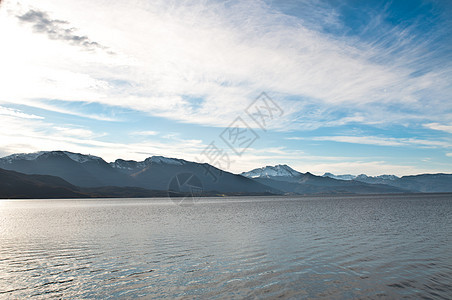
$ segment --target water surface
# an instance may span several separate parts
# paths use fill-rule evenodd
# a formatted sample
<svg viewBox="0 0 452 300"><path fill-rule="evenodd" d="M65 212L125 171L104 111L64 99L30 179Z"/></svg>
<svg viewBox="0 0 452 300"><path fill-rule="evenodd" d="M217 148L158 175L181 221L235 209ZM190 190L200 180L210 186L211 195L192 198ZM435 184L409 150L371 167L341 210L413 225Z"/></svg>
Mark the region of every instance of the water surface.
<svg viewBox="0 0 452 300"><path fill-rule="evenodd" d="M41 200L0 200L0 298L20 298L31 296L38 298L194 298L371 298L407 298L452 299L452 194L427 195L312 197L276 198L268 197L204 198L193 206L181 207L166 199Z"/></svg>

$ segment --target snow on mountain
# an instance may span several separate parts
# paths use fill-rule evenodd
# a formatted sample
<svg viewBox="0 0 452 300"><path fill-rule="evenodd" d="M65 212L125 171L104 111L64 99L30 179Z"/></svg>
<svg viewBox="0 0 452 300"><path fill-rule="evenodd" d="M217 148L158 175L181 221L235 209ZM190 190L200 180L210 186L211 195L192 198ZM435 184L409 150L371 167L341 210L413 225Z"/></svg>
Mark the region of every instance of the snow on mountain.
<svg viewBox="0 0 452 300"><path fill-rule="evenodd" d="M340 180L352 180L356 178L356 176L354 175L349 174L339 175L335 175L331 173L326 173L321 177L327 177Z"/></svg>
<svg viewBox="0 0 452 300"><path fill-rule="evenodd" d="M153 156L149 158L151 163L163 164L180 165L184 165L183 160L172 158L168 158L161 156Z"/></svg>
<svg viewBox="0 0 452 300"><path fill-rule="evenodd" d="M322 176L340 180L350 180L365 181L386 180L395 180L400 178L394 175L387 175L369 176L365 174L355 175L348 174L340 175L336 175L327 172Z"/></svg>
<svg viewBox="0 0 452 300"><path fill-rule="evenodd" d="M56 155L65 155L69 157L71 159L77 162L82 163L89 161L96 160L102 160L102 158L96 156L90 155L86 155L78 153L74 153L66 151L38 151L40 152L28 153L24 153L14 154L1 158L3 161L11 164L13 161L24 160L34 160L43 155L47 155L51 154Z"/></svg>
<svg viewBox="0 0 452 300"><path fill-rule="evenodd" d="M87 155L76 153L69 152L67 151L63 151L64 155L65 154L71 159L75 161L80 163L84 163L88 161L97 160L102 160L102 158L95 156L91 155Z"/></svg>
<svg viewBox="0 0 452 300"><path fill-rule="evenodd" d="M384 180L394 180L399 179L399 177L394 175L384 175L372 176L368 176L365 174L361 174L355 177L356 180L367 180L371 179L373 180L377 179Z"/></svg>
<svg viewBox="0 0 452 300"><path fill-rule="evenodd" d="M300 175L303 174L299 172L286 165L277 165L273 166L268 166L260 168L257 168L250 171L241 173L241 175L249 178L276 177L295 177Z"/></svg>
<svg viewBox="0 0 452 300"><path fill-rule="evenodd" d="M128 160L118 159L113 162L109 163L111 167L118 169L123 169L127 170L140 169L144 168L146 165L144 161L143 162L139 162L132 160Z"/></svg>
<svg viewBox="0 0 452 300"><path fill-rule="evenodd" d="M131 170L138 169L142 169L152 164L161 164L178 165L182 165L184 164L184 160L172 158L169 158L161 156L153 156L148 158L143 161L139 161L118 159L114 162L110 163L110 164L113 168L120 169Z"/></svg>
<svg viewBox="0 0 452 300"><path fill-rule="evenodd" d="M394 180L399 179L399 177L394 175L380 175L376 177L382 179L387 180Z"/></svg>
<svg viewBox="0 0 452 300"><path fill-rule="evenodd" d="M38 151L40 152L28 153L22 153L14 154L1 158L0 159L1 160L8 163L11 163L16 160L34 160L34 159L47 152L45 151Z"/></svg>

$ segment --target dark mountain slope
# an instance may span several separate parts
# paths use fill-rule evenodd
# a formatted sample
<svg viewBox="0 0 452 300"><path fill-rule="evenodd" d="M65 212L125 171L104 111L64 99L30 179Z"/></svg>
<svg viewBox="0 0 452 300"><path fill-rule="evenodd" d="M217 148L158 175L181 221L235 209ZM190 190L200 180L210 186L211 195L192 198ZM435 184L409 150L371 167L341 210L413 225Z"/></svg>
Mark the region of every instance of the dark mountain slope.
<svg viewBox="0 0 452 300"><path fill-rule="evenodd" d="M422 192L452 192L452 174L443 174L425 174L408 176L404 176L398 179L392 181L384 182L387 184L398 187L403 188L409 189L413 191Z"/></svg>
<svg viewBox="0 0 452 300"><path fill-rule="evenodd" d="M69 198L86 197L86 195L77 190L79 189L59 177L45 175L31 175L0 169L0 198Z"/></svg>
<svg viewBox="0 0 452 300"><path fill-rule="evenodd" d="M168 197L167 191L156 191L135 187L105 187L83 188L75 186L60 178L55 176L45 175L30 175L12 171L0 169L0 199L40 199L63 198L105 198L128 197L132 198L137 197Z"/></svg>

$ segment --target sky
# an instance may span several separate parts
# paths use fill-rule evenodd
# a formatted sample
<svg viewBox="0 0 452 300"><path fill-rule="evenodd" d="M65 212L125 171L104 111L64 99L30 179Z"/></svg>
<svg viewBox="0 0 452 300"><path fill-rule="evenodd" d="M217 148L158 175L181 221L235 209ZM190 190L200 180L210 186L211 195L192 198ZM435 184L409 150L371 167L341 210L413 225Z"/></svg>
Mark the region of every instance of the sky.
<svg viewBox="0 0 452 300"><path fill-rule="evenodd" d="M286 164L301 172L374 175L389 174L452 173L452 2L447 0L341 1L258 1L158 1L55 0L25 1L2 0L0 4L0 103L0 156L46 150L63 150L100 156L110 162L118 158L140 160L156 155L209 163L226 170L237 173L268 165Z"/></svg>

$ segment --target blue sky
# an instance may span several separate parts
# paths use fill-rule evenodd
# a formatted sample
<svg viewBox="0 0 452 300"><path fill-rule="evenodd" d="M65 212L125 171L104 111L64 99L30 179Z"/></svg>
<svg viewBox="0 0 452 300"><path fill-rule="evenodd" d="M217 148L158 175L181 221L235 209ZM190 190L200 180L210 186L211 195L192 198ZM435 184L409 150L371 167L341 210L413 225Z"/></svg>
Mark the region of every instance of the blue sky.
<svg viewBox="0 0 452 300"><path fill-rule="evenodd" d="M449 1L138 1L131 3L121 1L6 1L0 4L0 36L3 42L0 51L0 115L3 125L0 130L0 155L45 150L65 150L101 156L109 162L117 158L141 160L154 154L210 163L233 172L240 172L265 165L288 164L300 172L350 174L394 174L399 175L440 172L452 173L452 5ZM275 109L273 115L267 114L265 127L253 118L264 103ZM237 126L250 138L230 141Z"/></svg>

